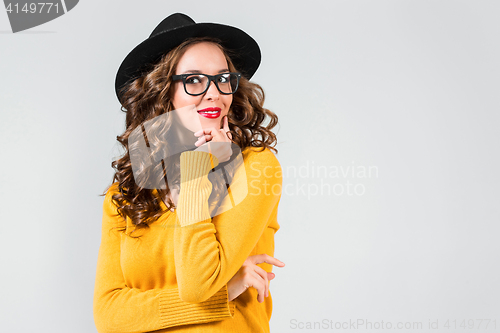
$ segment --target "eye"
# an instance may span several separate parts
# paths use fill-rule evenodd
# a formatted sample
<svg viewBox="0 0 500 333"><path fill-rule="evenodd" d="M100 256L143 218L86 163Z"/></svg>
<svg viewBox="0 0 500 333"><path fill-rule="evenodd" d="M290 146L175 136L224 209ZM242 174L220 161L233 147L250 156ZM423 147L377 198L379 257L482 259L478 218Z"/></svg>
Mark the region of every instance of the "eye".
<svg viewBox="0 0 500 333"><path fill-rule="evenodd" d="M192 75L194 76L190 76L186 78L186 84L197 84L201 83L201 78L200 76Z"/></svg>
<svg viewBox="0 0 500 333"><path fill-rule="evenodd" d="M227 83L229 82L230 74L221 74L221 76L219 78L219 82L222 83Z"/></svg>

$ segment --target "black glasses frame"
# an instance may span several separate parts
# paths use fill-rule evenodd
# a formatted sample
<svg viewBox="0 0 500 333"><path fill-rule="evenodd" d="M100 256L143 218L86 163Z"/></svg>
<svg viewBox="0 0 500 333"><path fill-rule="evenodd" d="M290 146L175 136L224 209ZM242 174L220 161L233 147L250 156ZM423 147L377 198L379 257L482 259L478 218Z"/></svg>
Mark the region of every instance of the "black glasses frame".
<svg viewBox="0 0 500 333"><path fill-rule="evenodd" d="M175 81L182 80L185 92L189 95L194 96L198 96L204 94L208 89L210 85L211 81L213 81L216 87L221 94L228 95L234 94L237 90L239 86L239 82L241 77L241 73L233 72L228 72L215 75L211 75L199 73L193 73L176 75L172 75L172 80ZM186 86L186 78L192 75L205 75L208 79L207 85L203 92L197 94L193 94L188 92ZM228 75L226 74L231 74L236 75L237 79L236 86L232 92L228 93L222 92L218 85L217 80L224 75Z"/></svg>

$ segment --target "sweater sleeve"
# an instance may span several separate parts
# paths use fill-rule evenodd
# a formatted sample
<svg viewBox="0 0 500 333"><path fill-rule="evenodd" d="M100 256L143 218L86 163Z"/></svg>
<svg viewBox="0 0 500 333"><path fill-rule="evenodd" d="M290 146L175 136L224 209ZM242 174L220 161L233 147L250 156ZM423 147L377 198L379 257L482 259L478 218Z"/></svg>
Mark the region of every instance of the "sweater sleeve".
<svg viewBox="0 0 500 333"><path fill-rule="evenodd" d="M218 160L214 155L201 151L191 151L183 152L180 157L181 179L181 188L177 208L178 226L174 232L174 255L177 279L181 299L190 302L203 302L217 293L236 273L253 250L268 224L272 214L276 212L281 195L282 178L281 167L275 155L269 150L248 155L244 164L248 185L248 192L244 199L235 206L212 218L209 212L208 200L213 186L208 179L208 174L213 167L218 165Z"/></svg>
<svg viewBox="0 0 500 333"><path fill-rule="evenodd" d="M102 333L121 332L119 333L147 332L180 325L197 324L216 321L232 317L234 313L234 303L228 302L227 285L223 286L211 297L205 302L195 304L186 302L180 299L178 287L172 288L143 290L126 286L120 263L120 238L127 237L114 228L125 223L123 219L117 213L116 207L112 201L112 191L108 191L103 204L103 217L101 242L98 255L95 285L94 289L93 306L94 321L98 332Z"/></svg>

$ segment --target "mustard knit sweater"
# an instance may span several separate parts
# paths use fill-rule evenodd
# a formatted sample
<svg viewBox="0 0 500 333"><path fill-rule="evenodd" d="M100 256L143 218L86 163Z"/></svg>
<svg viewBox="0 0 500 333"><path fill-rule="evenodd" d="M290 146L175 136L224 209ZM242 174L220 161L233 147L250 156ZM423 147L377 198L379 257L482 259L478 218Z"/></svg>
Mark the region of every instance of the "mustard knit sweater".
<svg viewBox="0 0 500 333"><path fill-rule="evenodd" d="M248 256L264 253L274 257L274 234L278 230L277 215L282 183L281 167L275 155L267 148L262 152L250 147L242 151L248 191L244 199L232 208L214 217L210 217L208 203L212 187L207 174L219 163L214 155L201 151L186 151L180 155L181 187L176 211L172 212L162 203L165 213L147 229L138 229L132 234L140 237L135 239L127 235L134 228L129 218L125 220L117 214L117 209L111 197L118 191L117 182L111 186L104 198L101 242L98 255L93 306L95 324L99 333L121 332L234 332L269 332L269 322L272 311L271 291L262 304L257 301L257 289L251 287L232 301L228 301L227 283L238 271ZM272 272L272 265L265 263L257 265L268 272ZM126 226L126 233L116 230L117 226Z"/></svg>

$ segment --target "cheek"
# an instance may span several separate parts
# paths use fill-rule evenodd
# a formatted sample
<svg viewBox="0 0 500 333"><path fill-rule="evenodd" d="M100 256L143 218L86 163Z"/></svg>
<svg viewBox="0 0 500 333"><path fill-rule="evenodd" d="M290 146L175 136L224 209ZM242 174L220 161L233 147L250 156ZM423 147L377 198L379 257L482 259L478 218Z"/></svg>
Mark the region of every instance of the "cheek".
<svg viewBox="0 0 500 333"><path fill-rule="evenodd" d="M179 89L176 89L172 97L172 103L175 109L181 108L185 103L184 99L185 99L182 93Z"/></svg>
<svg viewBox="0 0 500 333"><path fill-rule="evenodd" d="M184 91L182 87L181 89L176 89L174 93L172 98L172 102L174 109L179 109L186 106L191 105L198 105L200 99L194 96L187 95Z"/></svg>
<svg viewBox="0 0 500 333"><path fill-rule="evenodd" d="M225 106L229 109L232 103L233 99L233 95L222 95L224 99L223 101L224 101Z"/></svg>

